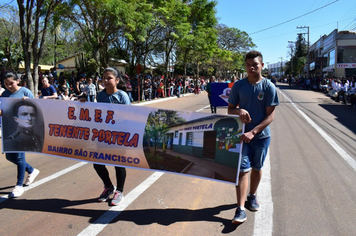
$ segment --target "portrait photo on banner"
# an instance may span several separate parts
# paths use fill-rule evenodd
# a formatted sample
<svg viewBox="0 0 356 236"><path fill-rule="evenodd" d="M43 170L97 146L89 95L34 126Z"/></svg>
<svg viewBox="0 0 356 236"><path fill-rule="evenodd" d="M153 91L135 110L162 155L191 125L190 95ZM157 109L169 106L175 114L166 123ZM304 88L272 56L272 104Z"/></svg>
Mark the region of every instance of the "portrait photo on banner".
<svg viewBox="0 0 356 236"><path fill-rule="evenodd" d="M29 152L41 152L43 147L44 137L44 123L42 111L40 107L37 104L35 99L27 99L23 100L13 99L7 99L2 99L2 103L4 102L8 103L5 109L3 109L2 120L2 125L3 151L8 152L16 152L20 151Z"/></svg>

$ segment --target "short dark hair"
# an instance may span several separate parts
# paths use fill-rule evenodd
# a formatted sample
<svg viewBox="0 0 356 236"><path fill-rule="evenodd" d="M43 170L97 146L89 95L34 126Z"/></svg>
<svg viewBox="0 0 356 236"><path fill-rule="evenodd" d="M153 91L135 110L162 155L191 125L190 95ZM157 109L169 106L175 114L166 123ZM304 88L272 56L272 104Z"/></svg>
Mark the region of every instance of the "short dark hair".
<svg viewBox="0 0 356 236"><path fill-rule="evenodd" d="M36 115L37 113L37 109L36 105L29 101L27 100L29 99L24 99L26 100L22 100L16 103L13 107L13 116L18 117L18 111L19 107L24 106L30 106L34 108Z"/></svg>
<svg viewBox="0 0 356 236"><path fill-rule="evenodd" d="M11 72L7 72L5 75L4 80L9 78L13 78L13 80L18 81L16 80L20 80L19 79L16 73L9 71Z"/></svg>
<svg viewBox="0 0 356 236"><path fill-rule="evenodd" d="M247 59L253 59L257 57L258 57L261 63L263 63L263 57L261 53L261 52L253 50L249 52L248 52L245 57L245 61L246 63Z"/></svg>

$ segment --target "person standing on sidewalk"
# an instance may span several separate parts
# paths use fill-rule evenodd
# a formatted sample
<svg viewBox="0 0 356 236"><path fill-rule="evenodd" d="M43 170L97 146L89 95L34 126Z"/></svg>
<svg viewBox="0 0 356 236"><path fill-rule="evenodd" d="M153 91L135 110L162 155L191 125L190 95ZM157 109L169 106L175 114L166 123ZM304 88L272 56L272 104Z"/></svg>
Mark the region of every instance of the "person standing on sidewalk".
<svg viewBox="0 0 356 236"><path fill-rule="evenodd" d="M122 79L118 70L111 67L107 67L103 72L102 80L104 85L105 89L98 94L97 98L97 102L107 103L122 104L131 105L130 99L126 91L126 82ZM113 185L111 180L109 176L109 172L104 164L93 164L94 168L99 176L103 182L104 186L104 190L100 196L99 195L98 201L103 202L107 201L111 195L115 194L109 205L118 205L123 197L123 193L124 185L126 177L126 169L123 167L115 166L117 186ZM85 97L79 100L85 103Z"/></svg>
<svg viewBox="0 0 356 236"><path fill-rule="evenodd" d="M21 152L19 153L6 153L5 155L7 160L17 165L17 172L18 172L16 185L9 197L20 197L24 192L23 184L26 186L31 184L40 172L40 171L34 168L26 162L25 153ZM3 91L2 97L20 98L24 99L29 98L34 98L33 94L28 88L22 87L18 85L19 80L16 74L12 72L5 73L4 82L6 89L4 93ZM21 106L21 109L17 115L16 119L18 124L21 129L26 129L29 123L33 123L31 120L31 107L27 106ZM29 173L25 183L24 184L25 172ZM2 116L2 110L0 110L0 116Z"/></svg>
<svg viewBox="0 0 356 236"><path fill-rule="evenodd" d="M85 86L85 90L84 95L85 93L87 97L87 101L92 102L94 102L96 98L96 86L93 84L92 79L93 78L88 77L86 81L87 81L86 85Z"/></svg>
<svg viewBox="0 0 356 236"><path fill-rule="evenodd" d="M251 171L250 178L250 191L247 197L247 202L246 207L252 211L257 211L259 208L256 195L258 186L262 177L262 169L267 153L270 142L270 131L269 124L274 120L275 108L279 103L276 87L267 79L262 77L261 73L264 65L262 54L257 51L249 51L245 57L245 66L248 77L234 83L228 101L228 114L239 115L240 119L245 125L245 132L241 135L240 139L243 144L242 153L242 157L240 165L240 172L238 185L236 188L238 206L232 222L236 224L244 222L247 218L245 210L245 203L249 182L249 174Z"/></svg>
<svg viewBox="0 0 356 236"><path fill-rule="evenodd" d="M216 106L213 106L211 100L211 84L215 82L216 79L215 76L211 76L211 77L208 84L207 83L206 90L208 94L209 104L210 102L211 113L216 113L216 108L217 110Z"/></svg>

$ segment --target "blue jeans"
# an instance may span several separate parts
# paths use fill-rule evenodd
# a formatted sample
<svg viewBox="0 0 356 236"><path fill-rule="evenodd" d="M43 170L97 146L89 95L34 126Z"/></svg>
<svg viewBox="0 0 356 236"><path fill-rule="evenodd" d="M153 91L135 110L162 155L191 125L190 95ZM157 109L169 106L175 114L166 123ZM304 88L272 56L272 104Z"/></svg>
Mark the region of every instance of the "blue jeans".
<svg viewBox="0 0 356 236"><path fill-rule="evenodd" d="M87 101L90 102L94 102L95 98L95 95L87 95Z"/></svg>
<svg viewBox="0 0 356 236"><path fill-rule="evenodd" d="M11 162L17 165L17 170L18 174L17 179L17 184L15 185L22 186L23 186L23 182L25 177L25 172L32 173L34 169L34 168L27 163L26 162L25 157L25 153L6 153L6 159Z"/></svg>
<svg viewBox="0 0 356 236"><path fill-rule="evenodd" d="M251 170L251 168L255 169L256 170L261 170L263 166L266 157L270 142L270 137L262 139L253 139L248 143L243 143L241 162L240 169L241 172L247 172Z"/></svg>
<svg viewBox="0 0 356 236"><path fill-rule="evenodd" d="M131 91L127 91L127 93L131 102L133 102L132 93Z"/></svg>

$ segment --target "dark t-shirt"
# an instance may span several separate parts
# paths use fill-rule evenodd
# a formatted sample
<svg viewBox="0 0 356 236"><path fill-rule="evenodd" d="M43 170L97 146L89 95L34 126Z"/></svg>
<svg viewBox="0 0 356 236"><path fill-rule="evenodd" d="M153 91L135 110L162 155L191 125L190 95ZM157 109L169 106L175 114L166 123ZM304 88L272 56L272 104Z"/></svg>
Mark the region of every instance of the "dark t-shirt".
<svg viewBox="0 0 356 236"><path fill-rule="evenodd" d="M42 87L41 90L42 96L50 96L55 94L56 93L57 93L55 88L51 85L48 85L50 86L46 88Z"/></svg>

